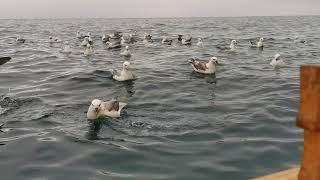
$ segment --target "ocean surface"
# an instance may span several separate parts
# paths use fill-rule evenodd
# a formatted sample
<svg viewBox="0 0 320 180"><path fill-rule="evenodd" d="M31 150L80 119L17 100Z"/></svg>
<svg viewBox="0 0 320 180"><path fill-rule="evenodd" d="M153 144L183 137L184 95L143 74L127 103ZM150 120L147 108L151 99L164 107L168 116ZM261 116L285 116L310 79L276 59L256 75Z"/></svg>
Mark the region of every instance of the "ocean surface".
<svg viewBox="0 0 320 180"><path fill-rule="evenodd" d="M38 19L0 20L0 56L11 56L12 60L0 67L0 124L5 123L0 134L0 179L7 180L25 179L46 180L75 179L79 180L86 179L94 180L101 179L156 180L178 179L183 180L210 180L214 179L235 180L249 179L299 165L302 151L302 130L294 126L299 100L299 67L303 64L320 64L320 16L306 16L304 17L252 17L230 18L181 18L159 19ZM101 40L101 33L110 34L115 30L120 31L126 36L136 30L140 39L146 31L151 34L156 41L147 47L140 41L130 46L133 56L130 60L132 68L138 79L130 82L116 82L111 77L110 69L120 68L125 58L119 57L120 50L108 50ZM86 112L91 102L95 98L106 100L116 98L129 104L118 119L106 118L91 122L86 119ZM216 55L219 62L215 76L194 73L187 61L192 57L209 58ZM94 56L84 57L81 42L75 35L77 30L92 33L94 42ZM178 34L190 34L193 38L193 46L182 46L177 44L166 46L161 44L161 37L165 35L175 39ZM62 43L49 43L49 36L58 37L64 41L69 41L73 51L70 55L61 54ZM280 53L285 61L287 66L275 70L269 63L276 53ZM263 51L249 48L249 40L254 40L259 37L265 38ZM236 51L222 50L217 47L227 47L233 38L239 42ZM14 42L18 34L27 40L23 45ZM204 47L200 48L195 45L198 37L203 37ZM296 35L307 43L293 42Z"/></svg>

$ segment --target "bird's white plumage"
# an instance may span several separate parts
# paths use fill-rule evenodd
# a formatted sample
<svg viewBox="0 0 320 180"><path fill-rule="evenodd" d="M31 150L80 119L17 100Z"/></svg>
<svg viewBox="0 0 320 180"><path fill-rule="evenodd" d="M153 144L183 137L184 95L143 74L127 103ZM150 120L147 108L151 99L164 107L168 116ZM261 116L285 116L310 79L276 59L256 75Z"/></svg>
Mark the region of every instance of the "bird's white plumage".
<svg viewBox="0 0 320 180"><path fill-rule="evenodd" d="M122 56L127 57L131 57L131 53L129 49L129 46L126 46L124 51L119 54Z"/></svg>
<svg viewBox="0 0 320 180"><path fill-rule="evenodd" d="M276 68L278 68L284 66L285 64L283 60L280 55L281 54L276 54L272 60L271 59L270 65Z"/></svg>
<svg viewBox="0 0 320 180"><path fill-rule="evenodd" d="M86 56L89 56L93 54L93 50L91 45L88 43L84 52L85 57Z"/></svg>
<svg viewBox="0 0 320 180"><path fill-rule="evenodd" d="M202 47L203 47L203 43L202 38L198 38L197 46Z"/></svg>
<svg viewBox="0 0 320 180"><path fill-rule="evenodd" d="M109 117L113 117L115 118L120 117L121 113L121 111L127 104L128 103L120 102L113 100L103 102L103 101L98 99L94 99L88 109L87 116L87 117L89 120L93 120L98 118L107 116Z"/></svg>
<svg viewBox="0 0 320 180"><path fill-rule="evenodd" d="M63 47L62 53L67 54L73 53L72 52L72 50L68 42L65 42L64 49Z"/></svg>
<svg viewBox="0 0 320 180"><path fill-rule="evenodd" d="M130 66L130 62L126 61L123 63L123 67L121 71L113 70L112 71L113 79L117 80L118 81L124 81L131 80L135 79L135 75L129 70Z"/></svg>
<svg viewBox="0 0 320 180"><path fill-rule="evenodd" d="M231 50L235 50L236 48L237 41L236 40L232 40L229 47L230 47Z"/></svg>
<svg viewBox="0 0 320 180"><path fill-rule="evenodd" d="M85 37L81 44L81 46L87 46L88 43L89 45L89 38L87 37Z"/></svg>
<svg viewBox="0 0 320 180"><path fill-rule="evenodd" d="M194 71L199 73L206 74L214 74L216 71L216 65L218 62L216 57L211 57L209 61L205 61L196 59L193 59L190 61L189 62Z"/></svg>

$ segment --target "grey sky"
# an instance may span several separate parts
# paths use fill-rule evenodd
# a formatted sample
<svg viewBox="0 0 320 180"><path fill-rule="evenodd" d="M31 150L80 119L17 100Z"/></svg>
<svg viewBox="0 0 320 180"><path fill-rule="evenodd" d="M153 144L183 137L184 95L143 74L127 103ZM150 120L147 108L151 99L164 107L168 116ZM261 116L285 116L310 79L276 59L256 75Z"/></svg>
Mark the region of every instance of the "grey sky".
<svg viewBox="0 0 320 180"><path fill-rule="evenodd" d="M0 16L1 19L6 18L82 18L97 17L106 18L129 17L192 17L239 16L261 16L296 15L320 15L320 0L0 0L1 7Z"/></svg>

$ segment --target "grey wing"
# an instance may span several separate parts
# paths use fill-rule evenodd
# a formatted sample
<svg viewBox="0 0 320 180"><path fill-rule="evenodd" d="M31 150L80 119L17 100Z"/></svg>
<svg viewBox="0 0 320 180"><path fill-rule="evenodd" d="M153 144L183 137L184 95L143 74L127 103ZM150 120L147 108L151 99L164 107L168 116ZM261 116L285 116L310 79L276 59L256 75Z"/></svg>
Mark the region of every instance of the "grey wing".
<svg viewBox="0 0 320 180"><path fill-rule="evenodd" d="M110 100L112 101L106 102L105 107L108 111L118 111L119 109L119 101L115 100Z"/></svg>

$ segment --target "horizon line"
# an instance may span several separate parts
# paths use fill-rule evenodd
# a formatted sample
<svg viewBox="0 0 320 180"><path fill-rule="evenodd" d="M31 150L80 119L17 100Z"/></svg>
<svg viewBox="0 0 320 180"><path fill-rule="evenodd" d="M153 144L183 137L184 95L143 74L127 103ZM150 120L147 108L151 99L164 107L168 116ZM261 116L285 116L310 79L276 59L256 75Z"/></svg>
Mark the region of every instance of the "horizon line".
<svg viewBox="0 0 320 180"><path fill-rule="evenodd" d="M21 17L5 18L1 18L0 16L0 20L13 20L32 19L164 19L183 18L234 18L253 17L299 17L316 16L320 16L320 14L290 14L286 15L250 15L230 16L178 16L158 17Z"/></svg>

